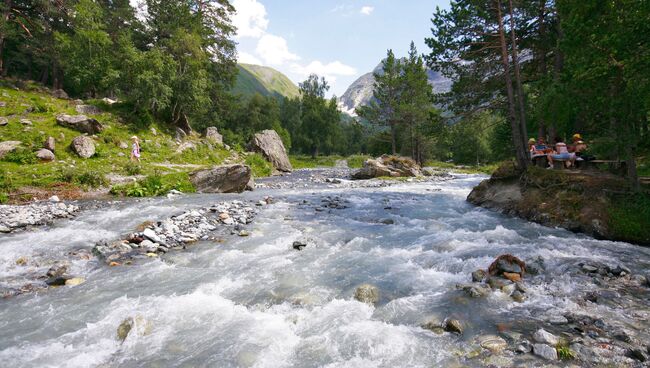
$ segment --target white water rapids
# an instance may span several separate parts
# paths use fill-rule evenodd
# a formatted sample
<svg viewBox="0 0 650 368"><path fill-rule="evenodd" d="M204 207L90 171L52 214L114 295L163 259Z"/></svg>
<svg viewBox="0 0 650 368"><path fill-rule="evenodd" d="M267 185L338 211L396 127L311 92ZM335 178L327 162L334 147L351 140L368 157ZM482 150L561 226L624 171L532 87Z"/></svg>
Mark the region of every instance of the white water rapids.
<svg viewBox="0 0 650 368"><path fill-rule="evenodd" d="M234 199L259 199L271 194L277 202L263 208L249 227L250 237L227 236L223 242L201 242L183 251L132 266L110 268L96 262L74 262L70 273L85 276L86 283L0 300L0 365L4 367L425 367L452 366L475 345L475 336L496 333L495 324L537 319L552 313L584 311L623 325L633 323L614 308L577 304L569 297L598 287L567 271L582 259L625 265L635 272L649 268L650 250L621 243L602 241L510 218L468 204L464 201L472 187L482 180L482 176L461 176L446 182L403 183L381 188L341 188L267 189L241 195L192 195L179 198L116 202L100 209L84 211L75 218L29 232L0 236L0 278L9 279L17 273L16 259L23 256L35 259L54 258L78 247L91 248L99 239L115 240L146 220L159 220L189 209ZM454 285L471 282L470 272L488 266L498 254L511 253L525 260L542 255L548 267L540 282L530 284L525 303L517 303L498 291L481 300L467 300ZM419 327L430 317L441 319L451 316L464 322L467 331L460 337L450 334L439 335ZM378 286L381 298L376 308L353 300L354 288L364 282ZM144 324L122 343L116 337L116 329L126 317L136 317ZM328 195L347 199L349 208L315 212L314 208ZM290 244L301 239L309 245L302 251L295 251ZM380 223L390 218L395 224Z"/></svg>

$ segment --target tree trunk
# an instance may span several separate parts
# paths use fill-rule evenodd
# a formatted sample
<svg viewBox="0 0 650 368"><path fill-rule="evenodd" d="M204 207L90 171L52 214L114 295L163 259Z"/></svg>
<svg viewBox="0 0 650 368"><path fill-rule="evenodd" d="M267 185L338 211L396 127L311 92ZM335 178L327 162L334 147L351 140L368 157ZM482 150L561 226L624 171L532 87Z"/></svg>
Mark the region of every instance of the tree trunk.
<svg viewBox="0 0 650 368"><path fill-rule="evenodd" d="M527 145L528 136L526 118L525 101L525 97L521 78L520 67L518 56L517 41L515 29L516 25L514 17L514 10L512 0L509 0L510 22L511 29L512 55L512 59L517 89L518 102L520 117L520 124L522 143L524 147Z"/></svg>
<svg viewBox="0 0 650 368"><path fill-rule="evenodd" d="M4 62L4 46L6 37L5 32L0 32L0 73L5 77L6 73ZM9 19L10 12L12 5L12 0L4 0L5 6L2 17L3 22L3 26L6 27Z"/></svg>
<svg viewBox="0 0 650 368"><path fill-rule="evenodd" d="M508 118L510 121L512 132L512 137L515 150L515 154L517 165L521 170L525 170L528 165L528 160L520 126L517 117L515 105L516 105L514 95L510 71L509 61L506 41L501 8L501 0L496 0L500 47L501 51L501 57L504 70L504 76L508 101Z"/></svg>
<svg viewBox="0 0 650 368"><path fill-rule="evenodd" d="M391 133L391 145L392 155L396 155L397 154L396 145L396 124L393 122L390 123Z"/></svg>
<svg viewBox="0 0 650 368"><path fill-rule="evenodd" d="M541 80L545 79L548 72L547 60L546 59L547 50L545 42L546 36L546 30L545 17L547 0L540 0L540 4L538 16L539 32L538 36L540 41L539 46L536 50L537 52L537 58L539 63L538 78ZM540 116L538 123L539 125L537 138L546 136L546 122L543 116Z"/></svg>

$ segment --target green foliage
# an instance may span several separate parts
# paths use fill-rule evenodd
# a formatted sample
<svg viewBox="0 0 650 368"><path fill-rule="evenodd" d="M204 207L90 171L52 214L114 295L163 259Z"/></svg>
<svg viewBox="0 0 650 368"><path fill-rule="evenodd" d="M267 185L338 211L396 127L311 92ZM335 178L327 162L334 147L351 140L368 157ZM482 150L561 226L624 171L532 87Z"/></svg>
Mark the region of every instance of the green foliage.
<svg viewBox="0 0 650 368"><path fill-rule="evenodd" d="M614 196L611 200L611 204L608 209L609 213L609 223L610 231L618 238L638 243L650 244L650 194L644 193L627 196Z"/></svg>
<svg viewBox="0 0 650 368"><path fill-rule="evenodd" d="M365 155L352 155L348 157L347 156L348 167L355 169L361 168L366 160L370 158L369 156Z"/></svg>
<svg viewBox="0 0 650 368"><path fill-rule="evenodd" d="M186 193L194 193L195 189L189 180L188 174L183 173L164 175L157 173L152 174L139 181L134 183L113 186L110 192L114 195L121 195L129 197L146 197L161 196L166 194L172 190L177 190Z"/></svg>
<svg viewBox="0 0 650 368"><path fill-rule="evenodd" d="M2 159L4 161L23 165L27 165L34 164L38 162L38 160L34 152L30 150L23 148L19 148L15 150L6 154Z"/></svg>
<svg viewBox="0 0 650 368"><path fill-rule="evenodd" d="M129 161L124 167L124 169L127 174L131 176L140 175L142 172L142 168L140 163L136 162Z"/></svg>
<svg viewBox="0 0 650 368"><path fill-rule="evenodd" d="M558 355L559 359L562 360L571 360L575 359L576 355L575 354L568 346L564 345L558 345L556 348Z"/></svg>
<svg viewBox="0 0 650 368"><path fill-rule="evenodd" d="M9 201L9 197L7 193L1 192L0 193L0 204L3 204L8 202Z"/></svg>
<svg viewBox="0 0 650 368"><path fill-rule="evenodd" d="M258 178L263 177L267 177L271 175L273 171L273 166L260 154L257 153L246 156L245 164L251 167L252 171L254 177Z"/></svg>
<svg viewBox="0 0 650 368"><path fill-rule="evenodd" d="M81 186L93 188L97 188L108 185L108 181L104 175L95 171L87 170L89 171L79 171L76 169L67 169L62 172L59 177L59 180L63 182L80 185Z"/></svg>
<svg viewBox="0 0 650 368"><path fill-rule="evenodd" d="M269 67L246 64L238 64L238 74L233 93L244 96L251 96L258 94L268 97L281 98L295 98L299 97L300 93L296 85L283 74Z"/></svg>

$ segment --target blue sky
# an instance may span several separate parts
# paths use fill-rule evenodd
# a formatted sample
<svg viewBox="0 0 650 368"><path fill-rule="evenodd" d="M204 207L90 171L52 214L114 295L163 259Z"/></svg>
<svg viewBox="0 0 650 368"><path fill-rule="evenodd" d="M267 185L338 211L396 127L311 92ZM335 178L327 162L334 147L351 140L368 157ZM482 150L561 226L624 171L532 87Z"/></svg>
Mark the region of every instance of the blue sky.
<svg viewBox="0 0 650 368"><path fill-rule="evenodd" d="M372 70L386 54L386 50L392 48L398 56L405 56L412 39L422 54L428 52L423 39L430 35L430 18L436 7L447 7L450 0L333 0L311 1L281 0L233 0L237 13L233 20L239 31L237 36L239 60L243 62L269 66L281 71L297 83L303 80L312 72L325 76L331 86L330 95L342 95L350 84L360 76Z"/></svg>

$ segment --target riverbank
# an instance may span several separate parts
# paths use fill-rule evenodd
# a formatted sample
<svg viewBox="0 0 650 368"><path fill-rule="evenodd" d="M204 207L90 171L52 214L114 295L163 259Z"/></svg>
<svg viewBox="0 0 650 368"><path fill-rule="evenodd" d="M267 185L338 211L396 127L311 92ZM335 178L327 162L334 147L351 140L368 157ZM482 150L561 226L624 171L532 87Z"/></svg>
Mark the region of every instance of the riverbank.
<svg viewBox="0 0 650 368"><path fill-rule="evenodd" d="M644 245L650 245L650 192L646 187L642 193L633 193L629 190L627 181L623 178L603 172L592 172L547 170L531 167L523 174L515 171L511 164L504 164L490 178L480 183L469 195L467 199L470 203L551 227L559 227L575 232L585 233L598 239L623 241Z"/></svg>

